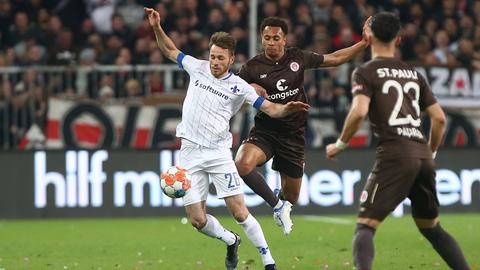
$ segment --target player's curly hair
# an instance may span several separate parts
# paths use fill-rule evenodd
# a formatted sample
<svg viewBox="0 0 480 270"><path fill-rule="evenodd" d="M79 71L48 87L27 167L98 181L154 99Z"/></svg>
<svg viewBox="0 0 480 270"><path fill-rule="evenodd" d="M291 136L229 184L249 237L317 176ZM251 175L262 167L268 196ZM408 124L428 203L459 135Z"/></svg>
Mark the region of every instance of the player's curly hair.
<svg viewBox="0 0 480 270"><path fill-rule="evenodd" d="M379 41L387 43L391 42L398 34L400 29L400 21L397 15L390 12L379 12L373 16L371 23L371 28L374 35Z"/></svg>
<svg viewBox="0 0 480 270"><path fill-rule="evenodd" d="M218 46L224 49L228 49L232 55L233 54L235 53L236 43L236 39L230 34L226 32L215 32L211 37L209 43L209 48L210 48L214 45Z"/></svg>
<svg viewBox="0 0 480 270"><path fill-rule="evenodd" d="M268 17L264 19L263 20L260 27L260 32L262 33L265 29L267 26L274 27L280 27L285 36L288 34L288 26L285 20L281 18L277 17Z"/></svg>

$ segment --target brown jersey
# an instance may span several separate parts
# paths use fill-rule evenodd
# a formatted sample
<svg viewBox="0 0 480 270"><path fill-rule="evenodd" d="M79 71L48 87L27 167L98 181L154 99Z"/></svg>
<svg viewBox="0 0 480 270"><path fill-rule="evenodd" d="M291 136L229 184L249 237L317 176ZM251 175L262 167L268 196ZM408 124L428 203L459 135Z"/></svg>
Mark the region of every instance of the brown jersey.
<svg viewBox="0 0 480 270"><path fill-rule="evenodd" d="M406 157L431 158L431 152L427 144L427 140L421 126L420 112L437 101L422 75L405 63L391 58L377 58L366 63L354 71L352 75L352 91L354 95L362 94L371 98L368 114L373 134L379 138L379 143L377 147L377 157Z"/></svg>
<svg viewBox="0 0 480 270"><path fill-rule="evenodd" d="M264 53L257 55L242 66L238 75L243 79L249 83L255 83L266 89L268 96L268 100L272 102L284 104L290 101L298 101L307 102L307 99L304 88L304 71L308 69L317 68L323 63L324 57L314 52L301 50L297 48L287 48L284 55L279 61L273 61L267 58ZM304 132L306 125L308 112L299 112L291 114L283 118L274 119L262 112L258 112L255 118L255 127L260 130L265 129L270 131L285 132Z"/></svg>

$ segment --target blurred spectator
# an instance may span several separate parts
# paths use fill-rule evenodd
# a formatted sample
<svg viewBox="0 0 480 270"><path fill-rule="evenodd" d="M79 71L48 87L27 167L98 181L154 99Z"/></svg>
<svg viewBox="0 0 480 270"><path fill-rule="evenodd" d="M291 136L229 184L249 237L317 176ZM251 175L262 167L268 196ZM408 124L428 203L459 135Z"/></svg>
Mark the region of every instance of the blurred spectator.
<svg viewBox="0 0 480 270"><path fill-rule="evenodd" d="M139 81L135 79L129 79L125 84L123 96L127 98L136 97L137 97L141 96L142 92L141 85Z"/></svg>
<svg viewBox="0 0 480 270"><path fill-rule="evenodd" d="M0 0L0 49L4 49L7 44L7 40L8 42L7 36L9 32L9 28L12 22L12 8L9 0Z"/></svg>
<svg viewBox="0 0 480 270"><path fill-rule="evenodd" d="M224 15L220 9L218 8L214 8L216 9L211 10L209 14L207 23L205 25L202 30L202 33L207 36L211 36L214 32L221 31L223 30L223 26L224 20L223 22Z"/></svg>
<svg viewBox="0 0 480 270"><path fill-rule="evenodd" d="M331 18L332 10L333 0L310 0L310 5L313 6L313 18L315 22L320 22L327 23L329 22Z"/></svg>
<svg viewBox="0 0 480 270"><path fill-rule="evenodd" d="M149 58L149 63L152 64L158 65L162 64L164 59L162 54L159 49L158 49L151 51Z"/></svg>
<svg viewBox="0 0 480 270"><path fill-rule="evenodd" d="M261 17L260 19L262 18L274 16L278 16L278 5L277 1L269 0L267 0L263 5L259 13L259 14ZM262 20L258 20L260 21Z"/></svg>
<svg viewBox="0 0 480 270"><path fill-rule="evenodd" d="M80 31L76 36L77 41L82 47L87 46L88 46L88 37L95 33L93 22L90 18L85 18L87 19L84 19L81 25Z"/></svg>
<svg viewBox="0 0 480 270"><path fill-rule="evenodd" d="M460 65L465 66L463 67L471 68L473 67L474 55L474 46L472 41L468 39L461 39L458 46L458 50L456 54L456 59Z"/></svg>
<svg viewBox="0 0 480 270"><path fill-rule="evenodd" d="M113 65L122 47L122 41L118 36L114 35L110 35L107 39L105 51L101 54L100 60L100 64L109 65Z"/></svg>
<svg viewBox="0 0 480 270"><path fill-rule="evenodd" d="M449 37L446 31L444 30L440 30L436 32L435 37L435 46L433 52L430 54L434 56L430 58L429 64L446 64L451 65L455 64L454 57L451 52L449 46L450 45L449 41Z"/></svg>
<svg viewBox="0 0 480 270"><path fill-rule="evenodd" d="M149 62L149 44L150 40L146 38L140 38L136 40L134 52L134 56L133 58L134 64L148 64Z"/></svg>
<svg viewBox="0 0 480 270"><path fill-rule="evenodd" d="M15 85L12 98L10 103L8 103L7 110L7 116L9 116L7 120L9 124L9 136L8 140L10 147L17 146L25 134L28 130L32 123L32 116L31 111L28 106L29 97L29 93L27 91L27 85L24 81Z"/></svg>
<svg viewBox="0 0 480 270"><path fill-rule="evenodd" d="M133 48L133 36L131 30L125 25L123 17L118 14L113 14L111 21L112 23L112 34L115 35L121 39L123 45L128 47L129 48Z"/></svg>
<svg viewBox="0 0 480 270"><path fill-rule="evenodd" d="M54 45L50 49L48 63L52 65L69 65L74 64L76 56L77 49L74 43L73 37L73 33L69 30L62 30L59 34L55 41Z"/></svg>
<svg viewBox="0 0 480 270"><path fill-rule="evenodd" d="M78 96L87 97L93 97L92 89L93 81L93 76L91 72L91 68L96 64L96 51L91 48L86 48L81 51L79 55L78 63L80 68L76 72L76 78L75 82L76 92L75 94Z"/></svg>
<svg viewBox="0 0 480 270"><path fill-rule="evenodd" d="M111 19L114 12L117 0L86 0L87 4L87 10L89 14L90 18L92 18L93 23L97 31L103 34L110 34L112 31L112 21Z"/></svg>
<svg viewBox="0 0 480 270"><path fill-rule="evenodd" d="M122 17L124 21L126 26L131 30L136 29L140 24L145 14L145 13L142 6L137 4L135 0L124 0L122 1L121 1L119 7L118 5L117 11Z"/></svg>
<svg viewBox="0 0 480 270"><path fill-rule="evenodd" d="M113 76L109 74L104 74L102 78L100 83L100 87L98 91L97 96L101 101L107 101L111 99L115 96L115 93L113 89Z"/></svg>
<svg viewBox="0 0 480 270"><path fill-rule="evenodd" d="M163 74L156 72L154 72L150 74L148 78L148 88L149 94L155 95L156 94L160 94L164 92L165 92L165 90L163 82Z"/></svg>
<svg viewBox="0 0 480 270"><path fill-rule="evenodd" d="M9 32L8 35L8 41L7 43L11 46L13 46L18 43L23 41L25 39L34 35L34 30L30 25L30 23L27 14L24 12L19 12L15 14L14 24L10 26Z"/></svg>

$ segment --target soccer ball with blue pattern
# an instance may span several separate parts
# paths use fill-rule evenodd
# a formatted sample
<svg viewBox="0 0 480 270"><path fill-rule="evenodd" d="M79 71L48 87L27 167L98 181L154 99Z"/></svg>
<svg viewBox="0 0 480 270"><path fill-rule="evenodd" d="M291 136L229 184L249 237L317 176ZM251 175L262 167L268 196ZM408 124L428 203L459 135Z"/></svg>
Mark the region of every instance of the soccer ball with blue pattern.
<svg viewBox="0 0 480 270"><path fill-rule="evenodd" d="M186 170L178 166L172 166L165 171L161 176L161 187L164 194L172 198L181 198L187 193L191 186L191 178Z"/></svg>

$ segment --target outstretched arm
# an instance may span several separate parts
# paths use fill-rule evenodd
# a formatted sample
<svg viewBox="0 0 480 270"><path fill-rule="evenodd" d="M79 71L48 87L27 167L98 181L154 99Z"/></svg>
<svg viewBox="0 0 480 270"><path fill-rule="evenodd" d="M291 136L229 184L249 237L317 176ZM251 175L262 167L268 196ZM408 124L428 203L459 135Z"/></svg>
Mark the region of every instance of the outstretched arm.
<svg viewBox="0 0 480 270"><path fill-rule="evenodd" d="M150 25L153 29L156 37L157 44L162 54L174 62L178 64L177 57L180 52L177 48L173 42L166 34L162 28L160 24L160 14L153 9L149 8L144 8L149 20Z"/></svg>
<svg viewBox="0 0 480 270"><path fill-rule="evenodd" d="M284 117L292 113L300 111L307 112L310 107L308 104L298 101L292 101L285 104L280 104L271 102L267 100L264 100L260 108L260 110L264 112L273 118L279 118Z"/></svg>
<svg viewBox="0 0 480 270"><path fill-rule="evenodd" d="M326 152L327 159L331 160L343 150L345 149L348 143L353 136L360 128L362 123L368 112L370 101L370 97L363 95L359 94L354 97L352 102L352 106L349 113L346 118L342 132L339 138L336 143L331 144L327 145Z"/></svg>
<svg viewBox="0 0 480 270"><path fill-rule="evenodd" d="M370 25L372 17L369 17L364 24L362 34L362 40L351 46L343 49L338 50L332 53L324 55L324 60L321 65L322 67L337 66L347 62L351 60L356 55L362 51L367 47L368 47L371 41L371 34Z"/></svg>

